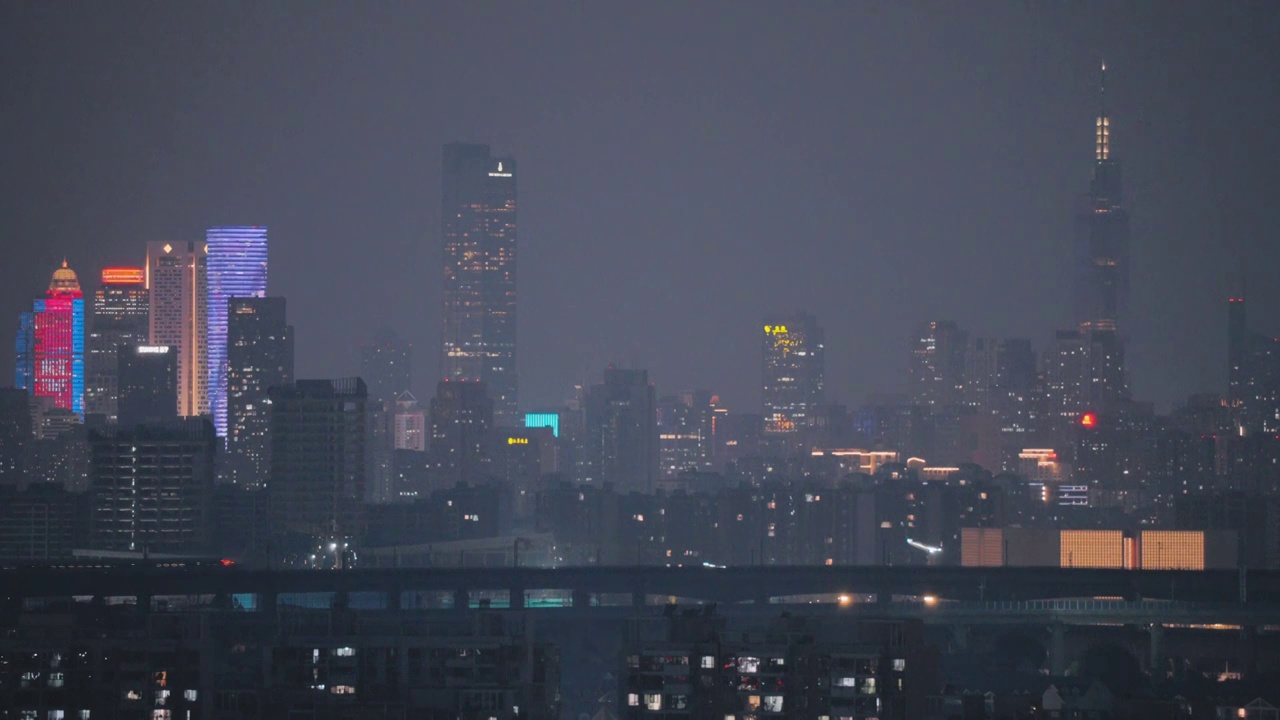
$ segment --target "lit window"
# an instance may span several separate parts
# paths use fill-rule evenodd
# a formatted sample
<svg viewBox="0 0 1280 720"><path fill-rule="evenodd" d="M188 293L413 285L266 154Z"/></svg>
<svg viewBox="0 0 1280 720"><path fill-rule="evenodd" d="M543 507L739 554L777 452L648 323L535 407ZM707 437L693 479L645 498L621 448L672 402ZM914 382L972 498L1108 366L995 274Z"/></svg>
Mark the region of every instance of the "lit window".
<svg viewBox="0 0 1280 720"><path fill-rule="evenodd" d="M355 649L350 647L342 647L334 649L334 655L340 657L350 657L355 655Z"/></svg>
<svg viewBox="0 0 1280 720"><path fill-rule="evenodd" d="M189 689L184 691L184 700L189 701L196 701L198 696L197 690L193 689Z"/></svg>
<svg viewBox="0 0 1280 720"><path fill-rule="evenodd" d="M334 685L331 689L331 694L342 695L348 695L355 694L356 691L354 686L348 685Z"/></svg>
<svg viewBox="0 0 1280 720"><path fill-rule="evenodd" d="M700 667L706 669L713 669L715 666L715 656L702 656L701 661Z"/></svg>
<svg viewBox="0 0 1280 720"><path fill-rule="evenodd" d="M898 658L893 660L893 670L897 672L901 672L905 670L905 659Z"/></svg>
<svg viewBox="0 0 1280 720"><path fill-rule="evenodd" d="M662 709L662 695L659 693L646 693L644 697L645 705L646 709L652 711L657 711Z"/></svg>

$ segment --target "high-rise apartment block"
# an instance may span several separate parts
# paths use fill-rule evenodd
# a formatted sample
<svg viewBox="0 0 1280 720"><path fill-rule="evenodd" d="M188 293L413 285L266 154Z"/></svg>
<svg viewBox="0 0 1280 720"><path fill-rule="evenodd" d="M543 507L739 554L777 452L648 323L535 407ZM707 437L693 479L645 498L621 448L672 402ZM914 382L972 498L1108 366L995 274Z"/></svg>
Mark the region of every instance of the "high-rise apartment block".
<svg viewBox="0 0 1280 720"><path fill-rule="evenodd" d="M591 483L611 483L623 492L653 492L659 473L659 437L657 423L655 389L649 382L646 370L611 368L604 370L604 382L589 389L586 395L584 411L584 464L582 480Z"/></svg>
<svg viewBox="0 0 1280 720"><path fill-rule="evenodd" d="M83 296L76 273L64 262L54 273L45 296L34 300L31 311L21 315L16 344L16 386L26 390L35 398L50 398L54 407L82 415L85 377L84 359L85 321Z"/></svg>
<svg viewBox="0 0 1280 720"><path fill-rule="evenodd" d="M516 164L511 157L493 157L487 145L452 143L444 147L442 221L444 298L441 364L443 378L450 381L483 381L494 403L495 421L501 426L517 425L517 239Z"/></svg>
<svg viewBox="0 0 1280 720"><path fill-rule="evenodd" d="M150 345L174 347L177 356L178 378L178 414L183 417L209 414L208 382L207 263L208 259L205 243L157 241L148 243L147 266L147 284L149 295Z"/></svg>
<svg viewBox="0 0 1280 720"><path fill-rule="evenodd" d="M792 434L799 433L806 425L808 416L815 406L823 402L825 377L825 339L823 330L811 314L797 313L789 317L770 321L764 325L762 338L763 360L763 389L765 424L765 433Z"/></svg>
<svg viewBox="0 0 1280 720"><path fill-rule="evenodd" d="M124 427L150 422L158 422L176 419L177 389L177 359L173 348L165 346L137 345L121 345L117 347L118 389L118 423Z"/></svg>
<svg viewBox="0 0 1280 720"><path fill-rule="evenodd" d="M489 459L486 448L495 415L494 402L488 395L486 386L481 382L445 380L438 383L436 394L430 405L430 431L429 446L433 464L438 468L446 486L459 482L482 480L488 472Z"/></svg>
<svg viewBox="0 0 1280 720"><path fill-rule="evenodd" d="M132 347L149 344L149 306L145 269L138 267L110 267L102 269L100 286L95 293L86 340L86 355L85 412L89 415L100 415L111 421L117 420L117 348L121 346Z"/></svg>
<svg viewBox="0 0 1280 720"><path fill-rule="evenodd" d="M361 347L361 377L367 384L371 402L381 408L387 401L394 401L403 393L411 389L412 345L402 340L397 333L388 329L383 329L376 332L371 341Z"/></svg>
<svg viewBox="0 0 1280 720"><path fill-rule="evenodd" d="M228 300L226 364L227 425L226 444L231 479L238 484L253 487L262 487L270 474L270 440L269 391L271 387L290 383L294 376L294 347L293 328L287 323L285 299L281 297L237 298Z"/></svg>
<svg viewBox="0 0 1280 720"><path fill-rule="evenodd" d="M958 406L964 398L965 358L967 334L951 321L931 321L920 324L912 339L912 355L909 381L912 402L936 412L948 411Z"/></svg>
<svg viewBox="0 0 1280 720"><path fill-rule="evenodd" d="M209 407L219 437L227 435L227 383L228 369L227 362L229 302L231 298L260 298L266 295L268 265L267 228L256 226L228 226L211 228L206 233L207 263L207 309L208 385Z"/></svg>

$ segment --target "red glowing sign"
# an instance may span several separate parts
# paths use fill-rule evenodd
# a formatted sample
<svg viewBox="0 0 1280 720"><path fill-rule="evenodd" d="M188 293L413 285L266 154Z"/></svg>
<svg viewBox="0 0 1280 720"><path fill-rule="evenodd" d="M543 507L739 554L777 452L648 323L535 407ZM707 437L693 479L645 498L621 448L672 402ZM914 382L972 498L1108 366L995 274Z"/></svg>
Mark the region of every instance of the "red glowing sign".
<svg viewBox="0 0 1280 720"><path fill-rule="evenodd" d="M145 281L145 274L143 268L117 267L103 268L101 276L103 284L143 284Z"/></svg>
<svg viewBox="0 0 1280 720"><path fill-rule="evenodd" d="M1086 413L1082 415L1080 422L1083 427L1092 427L1096 425L1097 420L1094 413Z"/></svg>

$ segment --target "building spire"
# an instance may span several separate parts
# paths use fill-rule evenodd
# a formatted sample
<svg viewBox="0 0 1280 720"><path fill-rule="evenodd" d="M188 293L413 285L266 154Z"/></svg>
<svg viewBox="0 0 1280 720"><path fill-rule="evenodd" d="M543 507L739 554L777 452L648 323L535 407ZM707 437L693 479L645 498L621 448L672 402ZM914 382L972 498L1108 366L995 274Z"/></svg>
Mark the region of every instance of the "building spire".
<svg viewBox="0 0 1280 720"><path fill-rule="evenodd" d="M1110 155L1109 120L1106 110L1105 82L1106 78L1106 63L1104 58L1101 63L1099 90L1099 104L1098 115L1096 119L1095 138L1095 159L1099 161L1108 160Z"/></svg>

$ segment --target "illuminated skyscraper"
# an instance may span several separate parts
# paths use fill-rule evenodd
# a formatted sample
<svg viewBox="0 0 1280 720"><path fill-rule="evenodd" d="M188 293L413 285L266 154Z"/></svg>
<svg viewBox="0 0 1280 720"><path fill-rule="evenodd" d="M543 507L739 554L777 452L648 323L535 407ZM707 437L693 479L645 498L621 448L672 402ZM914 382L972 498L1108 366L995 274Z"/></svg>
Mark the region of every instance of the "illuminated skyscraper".
<svg viewBox="0 0 1280 720"><path fill-rule="evenodd" d="M762 339L763 355L763 388L765 433L798 433L807 423L807 418L815 406L824 401L825 341L823 331L813 316L806 313L798 313L788 318L765 323Z"/></svg>
<svg viewBox="0 0 1280 720"><path fill-rule="evenodd" d="M228 301L232 298L260 298L266 295L268 262L267 228L258 226L213 227L206 232L206 245L208 253L207 290L208 393L210 410L218 436L227 435L227 341Z"/></svg>
<svg viewBox="0 0 1280 720"><path fill-rule="evenodd" d="M84 378L84 302L77 275L64 260L61 267L54 272L45 297L36 299L31 312L22 314L17 339L16 386L26 390L35 398L51 397L53 407L83 414Z"/></svg>
<svg viewBox="0 0 1280 720"><path fill-rule="evenodd" d="M1249 329L1244 296L1229 299L1228 335L1228 400L1237 434L1243 435L1280 432L1280 340Z"/></svg>
<svg viewBox="0 0 1280 720"><path fill-rule="evenodd" d="M114 422L117 418L118 392L118 359L117 350L119 346L135 347L149 343L149 305L144 268L113 267L102 269L101 285L94 295L90 326L86 339L86 361L85 414L99 414Z"/></svg>
<svg viewBox="0 0 1280 720"><path fill-rule="evenodd" d="M294 349L293 328L287 323L285 298L280 297L246 298L229 298L227 333L227 423L226 445L232 479L237 484L260 488L266 481L270 473L269 388L292 382L294 375Z"/></svg>
<svg viewBox="0 0 1280 720"><path fill-rule="evenodd" d="M486 145L451 143L444 147L442 224L444 297L441 365L443 378L450 381L484 381L494 402L496 424L506 426L517 424L516 338L517 334L517 265L516 162L510 158L494 158Z"/></svg>
<svg viewBox="0 0 1280 720"><path fill-rule="evenodd" d="M1129 219L1122 203L1122 183L1121 166L1112 149L1110 119L1106 110L1105 85L1106 66L1104 62L1099 91L1099 108L1095 123L1095 160L1088 193L1083 197L1077 219L1076 322L1103 330L1115 330L1127 303L1129 275Z"/></svg>
<svg viewBox="0 0 1280 720"><path fill-rule="evenodd" d="M209 414L208 391L207 250L203 243L158 241L148 243L147 285L149 292L150 345L174 347L177 353L178 381L178 414L183 417Z"/></svg>

